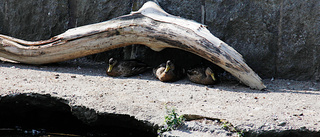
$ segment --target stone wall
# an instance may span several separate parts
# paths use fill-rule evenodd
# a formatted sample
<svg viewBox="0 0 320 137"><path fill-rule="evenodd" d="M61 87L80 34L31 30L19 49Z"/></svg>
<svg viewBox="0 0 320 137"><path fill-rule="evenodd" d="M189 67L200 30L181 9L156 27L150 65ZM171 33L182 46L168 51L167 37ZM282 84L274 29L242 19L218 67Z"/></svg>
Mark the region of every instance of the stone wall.
<svg viewBox="0 0 320 137"><path fill-rule="evenodd" d="M158 0L159 4L166 11L171 14L206 24L211 32L213 34L233 47L242 54L249 66L263 78L281 78L299 80L320 80L320 0L269 0L265 1L255 0L172 0ZM0 33L19 38L33 41L46 39L64 32L70 28L103 21L111 19L115 17L130 13L130 11L139 9L147 0L84 0L80 1L70 0L52 0L48 1L36 0L27 1L13 0L0 0ZM167 49L161 52L157 53L141 45L134 45L98 54L89 57L99 61L104 60L112 56L120 58L136 58L141 59L153 66L168 59L173 59L182 64L186 64L191 65L200 62L208 63L201 58L186 52L174 49Z"/></svg>

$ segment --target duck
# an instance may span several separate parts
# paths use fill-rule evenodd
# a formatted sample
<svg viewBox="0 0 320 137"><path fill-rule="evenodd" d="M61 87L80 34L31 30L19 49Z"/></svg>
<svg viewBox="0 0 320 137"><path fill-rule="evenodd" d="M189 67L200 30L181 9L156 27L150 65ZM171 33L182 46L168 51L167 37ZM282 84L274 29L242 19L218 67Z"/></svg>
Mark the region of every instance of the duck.
<svg viewBox="0 0 320 137"><path fill-rule="evenodd" d="M175 67L174 63L170 60L166 60L168 61L165 63L160 64L157 68L153 69L153 72L157 79L158 79L163 82L173 82L178 80L182 78L184 74L184 69L180 69Z"/></svg>
<svg viewBox="0 0 320 137"><path fill-rule="evenodd" d="M192 82L199 84L208 85L210 85L217 84L219 80L217 76L214 73L210 67L204 68L206 67L201 67L197 68L189 69L187 72L188 79Z"/></svg>
<svg viewBox="0 0 320 137"><path fill-rule="evenodd" d="M126 77L137 75L142 73L149 69L148 65L138 60L125 60L119 61L113 58L110 58L108 64L108 68L106 72L107 75L113 77L117 77L121 76Z"/></svg>

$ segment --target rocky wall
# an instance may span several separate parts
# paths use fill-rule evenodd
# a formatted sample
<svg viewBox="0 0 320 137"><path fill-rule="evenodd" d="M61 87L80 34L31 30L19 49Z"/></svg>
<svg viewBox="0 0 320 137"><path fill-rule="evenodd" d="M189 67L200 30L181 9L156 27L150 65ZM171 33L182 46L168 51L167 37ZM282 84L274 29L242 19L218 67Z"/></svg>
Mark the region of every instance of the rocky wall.
<svg viewBox="0 0 320 137"><path fill-rule="evenodd" d="M263 78L279 78L299 80L320 80L320 0L269 0L265 1L253 0L173 0L158 0L159 4L166 11L171 14L203 23L208 26L211 33L227 43L241 53L249 66ZM0 33L19 38L33 41L46 39L64 32L70 28L108 20L118 16L130 13L130 11L138 10L147 0L85 0L81 1L69 0L53 0L49 1L33 0L28 1L10 0L0 0ZM186 52L173 49L167 49L161 52L157 53L144 46L138 45L134 45L98 54L90 57L98 61L102 61L107 59L112 56L119 58L137 58L143 60L152 66L164 61L172 58L181 64L186 64L190 65L205 61L199 57Z"/></svg>

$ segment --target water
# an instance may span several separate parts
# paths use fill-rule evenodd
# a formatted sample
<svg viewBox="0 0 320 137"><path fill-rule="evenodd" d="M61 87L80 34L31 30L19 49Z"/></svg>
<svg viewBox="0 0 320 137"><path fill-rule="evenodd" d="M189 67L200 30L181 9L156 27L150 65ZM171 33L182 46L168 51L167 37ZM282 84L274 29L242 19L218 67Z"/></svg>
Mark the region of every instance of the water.
<svg viewBox="0 0 320 137"><path fill-rule="evenodd" d="M17 126L13 128L0 128L0 136L3 137L123 137L133 137L137 136L150 137L155 137L158 135L148 132L138 131L130 129L119 128L115 127L104 128L104 129L99 128L85 129L87 130L68 132L69 131L62 132L59 130L54 131L54 130L39 129L24 129L18 126Z"/></svg>

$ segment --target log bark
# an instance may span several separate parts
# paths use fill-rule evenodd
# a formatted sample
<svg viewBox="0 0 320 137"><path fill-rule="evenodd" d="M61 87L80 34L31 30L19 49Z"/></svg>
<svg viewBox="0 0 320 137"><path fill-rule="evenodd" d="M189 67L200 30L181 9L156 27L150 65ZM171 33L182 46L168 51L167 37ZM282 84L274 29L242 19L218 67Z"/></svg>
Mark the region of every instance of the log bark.
<svg viewBox="0 0 320 137"><path fill-rule="evenodd" d="M200 56L219 66L229 72L245 84L255 89L262 89L266 88L261 79L245 62L241 55L231 47L210 33L205 25L189 20L168 14L163 10L155 2L146 2L139 11L103 22L70 29L63 33L48 40L31 42L18 39L0 34L0 56L5 58L23 63L32 64L43 64L63 61L85 56L109 50L134 44L142 44L147 46L156 51L160 51L165 48L176 48L187 51Z"/></svg>

